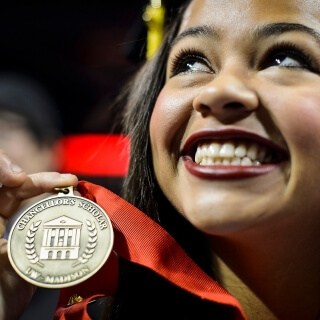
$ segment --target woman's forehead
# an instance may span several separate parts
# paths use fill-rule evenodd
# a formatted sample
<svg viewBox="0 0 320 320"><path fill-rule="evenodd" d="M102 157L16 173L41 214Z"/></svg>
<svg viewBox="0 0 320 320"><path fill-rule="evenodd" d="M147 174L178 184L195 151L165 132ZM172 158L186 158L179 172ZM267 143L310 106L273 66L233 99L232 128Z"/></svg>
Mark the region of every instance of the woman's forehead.
<svg viewBox="0 0 320 320"><path fill-rule="evenodd" d="M192 26L205 24L212 25L219 29L240 29L245 26L251 27L256 23L270 23L281 22L302 23L319 30L320 12L320 1L318 0L231 0L193 0L185 12L180 31L182 31Z"/></svg>

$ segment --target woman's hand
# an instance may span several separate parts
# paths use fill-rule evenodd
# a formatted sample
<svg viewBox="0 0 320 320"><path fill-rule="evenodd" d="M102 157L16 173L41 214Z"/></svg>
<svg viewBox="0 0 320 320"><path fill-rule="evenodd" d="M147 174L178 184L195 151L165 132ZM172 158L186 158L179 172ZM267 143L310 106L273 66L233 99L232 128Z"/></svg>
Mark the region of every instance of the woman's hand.
<svg viewBox="0 0 320 320"><path fill-rule="evenodd" d="M45 172L28 175L19 167L11 161L4 151L0 150L0 246L0 320L18 319L28 304L35 290L34 286L28 283L15 273L9 261L7 251L7 241L2 238L5 230L6 220L15 213L23 200L48 192L53 192L55 187L77 186L78 180L76 176L69 174L61 174L54 172Z"/></svg>

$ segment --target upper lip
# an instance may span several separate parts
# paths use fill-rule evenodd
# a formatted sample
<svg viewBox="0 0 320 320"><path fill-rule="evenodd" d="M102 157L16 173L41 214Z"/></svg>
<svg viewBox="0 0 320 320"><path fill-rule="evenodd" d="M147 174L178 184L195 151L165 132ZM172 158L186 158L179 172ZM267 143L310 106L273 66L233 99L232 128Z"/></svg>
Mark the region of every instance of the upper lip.
<svg viewBox="0 0 320 320"><path fill-rule="evenodd" d="M254 133L242 130L236 129L225 129L223 130L204 130L196 132L189 136L186 140L180 152L181 156L190 156L193 160L197 146L200 144L198 143L203 143L215 141L242 141L254 142L264 146L271 152L275 154L278 162L288 158L290 153L283 147L279 145L268 139Z"/></svg>

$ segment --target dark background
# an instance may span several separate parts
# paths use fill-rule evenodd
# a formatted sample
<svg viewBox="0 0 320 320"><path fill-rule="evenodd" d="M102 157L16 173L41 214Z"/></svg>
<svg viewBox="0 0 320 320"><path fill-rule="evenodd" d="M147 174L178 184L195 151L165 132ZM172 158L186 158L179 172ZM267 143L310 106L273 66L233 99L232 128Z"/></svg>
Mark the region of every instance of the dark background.
<svg viewBox="0 0 320 320"><path fill-rule="evenodd" d="M142 15L146 6L151 0L115 0L93 1L7 1L0 4L0 72L5 70L24 72L34 77L45 85L54 98L63 119L63 134L87 132L109 132L114 115L108 111L108 106L119 92L122 86L144 60L147 29L143 20ZM168 16L184 0L162 0Z"/></svg>
<svg viewBox="0 0 320 320"><path fill-rule="evenodd" d="M118 125L117 110L109 108L114 99L120 92L124 84L144 61L146 44L147 28L142 18L143 13L150 0L58 1L12 1L0 2L0 72L13 71L29 75L46 87L56 104L62 123L62 131L63 135L87 133L119 133L122 128ZM168 16L183 0L162 0ZM89 178L85 176L80 178Z"/></svg>
<svg viewBox="0 0 320 320"><path fill-rule="evenodd" d="M56 102L63 120L63 130L64 134L84 132L108 132L108 122L114 116L108 113L108 105L119 91L122 85L135 70L143 59L146 33L146 28L142 19L143 10L148 1L142 0L127 1L123 0L109 1L73 1L55 2L45 1L37 3L9 1L0 5L0 71L12 70L26 73L33 76L44 84L53 96ZM101 113L93 120L96 110L106 108L105 117L101 117Z"/></svg>
<svg viewBox="0 0 320 320"><path fill-rule="evenodd" d="M35 3L30 1L9 1L0 3L0 72L13 71L26 74L33 77L44 85L54 99L62 119L62 130L65 135L83 133L110 133L116 114L108 108L127 80L136 70L144 60L145 52L146 27L142 19L143 11L149 0L106 0L104 1L44 1ZM52 314L57 300L58 290L39 289L32 302L20 320L37 320L52 319ZM117 193L121 185L123 177L80 177L106 186ZM168 12L184 0L166 0L164 4Z"/></svg>

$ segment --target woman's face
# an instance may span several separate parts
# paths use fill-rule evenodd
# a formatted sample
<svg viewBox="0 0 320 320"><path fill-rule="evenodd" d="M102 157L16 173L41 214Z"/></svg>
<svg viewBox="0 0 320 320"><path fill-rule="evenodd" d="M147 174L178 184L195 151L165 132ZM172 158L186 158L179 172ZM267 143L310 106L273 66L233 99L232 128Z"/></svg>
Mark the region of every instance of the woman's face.
<svg viewBox="0 0 320 320"><path fill-rule="evenodd" d="M318 219L320 207L318 184L320 179L320 5L315 0L271 0L267 2L260 0L194 0L186 11L179 33L174 42L168 58L166 82L157 100L150 123L150 131L154 169L159 185L172 204L197 228L209 234L222 235L253 227L303 219Z"/></svg>

